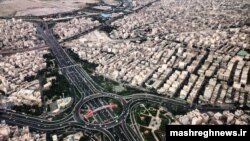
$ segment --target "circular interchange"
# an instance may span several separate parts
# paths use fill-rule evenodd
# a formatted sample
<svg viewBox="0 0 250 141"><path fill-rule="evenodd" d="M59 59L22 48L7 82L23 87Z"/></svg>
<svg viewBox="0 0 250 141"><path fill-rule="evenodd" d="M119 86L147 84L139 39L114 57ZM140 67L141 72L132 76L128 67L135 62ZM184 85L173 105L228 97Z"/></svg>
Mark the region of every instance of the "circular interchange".
<svg viewBox="0 0 250 141"><path fill-rule="evenodd" d="M123 107L119 100L115 99L116 98L104 97L100 97L102 98L94 99L90 100L84 104L81 108L81 112L83 120L85 120L85 122L88 122L94 124L96 123L97 124L107 123L113 120L117 120L115 119L120 115L122 111L122 107ZM96 115L97 117L98 113L102 114L98 116L100 116L102 120L101 121L97 121ZM101 100L102 105L101 103L101 105L96 104L98 103L97 100ZM104 117L103 115L105 114L106 116ZM111 113L112 111L112 115ZM103 120L104 119L106 120Z"/></svg>
<svg viewBox="0 0 250 141"><path fill-rule="evenodd" d="M92 95L91 95L83 99L80 106L78 107L84 108L83 112L82 114L82 110L78 110L78 115L86 128L94 129L107 128L111 128L119 124L124 120L125 120L128 114L128 110L126 101L120 96L114 94L108 93L103 93L99 94L100 93ZM110 120L109 122L105 121L102 123L90 123L90 121L86 118L92 117L92 115L96 112L98 112L107 108L116 108L117 106L121 106L123 111L119 112L119 116L116 116L115 119ZM115 103L103 104L102 104L103 106L92 109L88 106L88 109L86 109L87 105L97 99L110 99L110 100Z"/></svg>

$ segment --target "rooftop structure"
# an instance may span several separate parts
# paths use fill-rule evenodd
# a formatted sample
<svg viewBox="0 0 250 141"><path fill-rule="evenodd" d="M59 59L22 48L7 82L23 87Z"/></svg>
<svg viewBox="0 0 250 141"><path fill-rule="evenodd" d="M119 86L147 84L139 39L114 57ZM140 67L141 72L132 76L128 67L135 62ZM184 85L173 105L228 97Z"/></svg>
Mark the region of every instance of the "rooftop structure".
<svg viewBox="0 0 250 141"><path fill-rule="evenodd" d="M50 104L50 109L52 113L57 113L61 111L59 110L62 110L69 106L73 99L70 97L66 97L68 98L62 98L57 100L53 103Z"/></svg>
<svg viewBox="0 0 250 141"><path fill-rule="evenodd" d="M30 49L32 48L45 46L45 42L37 37L36 29L33 23L28 22L20 20L21 19L14 19L10 20L0 20L0 53L3 51L13 51L21 49Z"/></svg>
<svg viewBox="0 0 250 141"><path fill-rule="evenodd" d="M38 80L34 80L30 81L29 79L30 77L34 77L36 76L38 71L44 69L46 66L45 60L43 57L44 54L49 53L46 51L30 51L28 52L22 53L18 53L10 56L6 56L2 58L0 58L0 82L1 80L0 86L0 90L4 92L5 94L6 95L1 98L1 104L6 105L8 103L13 103L13 105L20 105L24 104L29 105L41 105L41 97L39 89L39 84Z"/></svg>
<svg viewBox="0 0 250 141"><path fill-rule="evenodd" d="M62 22L55 25L54 30L57 35L61 38L59 39L65 39L69 37L71 37L75 35L80 34L89 30L101 24L97 21L93 21L89 18L75 18L71 20L66 22Z"/></svg>
<svg viewBox="0 0 250 141"><path fill-rule="evenodd" d="M22 127L22 128L15 126L10 126L6 124L5 125L5 121L1 121L2 123L0 125L0 140L3 141L22 141L27 140L31 141L32 140L41 141L45 141L46 139L46 134L41 134L29 131L29 127Z"/></svg>
<svg viewBox="0 0 250 141"><path fill-rule="evenodd" d="M247 24L249 16L241 14L247 12L246 9L239 9L248 1L242 0L241 2L229 0L227 2L228 6L226 8L221 1L210 0L205 2L198 0L178 1L172 0L168 1L162 0L142 10L129 15L112 23L115 28L110 34L110 40L97 40L99 38L92 34L83 36L84 44L82 40L71 42L68 46L76 46L71 49L81 58L97 64L96 73L120 82L139 87L144 87L150 89L155 88L160 95L168 97L183 99L190 103L194 103L220 105L239 102L241 106L250 104L250 78L249 80L250 72L250 56L246 49L250 47L249 35L250 29ZM143 43L140 39L146 39ZM204 11L209 14L204 15ZM228 12L232 13L229 17Z"/></svg>
<svg viewBox="0 0 250 141"><path fill-rule="evenodd" d="M241 111L243 110L238 110L234 112L225 111L221 112L208 112L204 113L199 111L200 110L194 110L189 112L185 115L177 115L176 117L176 121L170 124L174 124L174 125L178 124L191 125L189 124L196 125L237 125L249 125L250 121L250 118L249 111L247 112Z"/></svg>

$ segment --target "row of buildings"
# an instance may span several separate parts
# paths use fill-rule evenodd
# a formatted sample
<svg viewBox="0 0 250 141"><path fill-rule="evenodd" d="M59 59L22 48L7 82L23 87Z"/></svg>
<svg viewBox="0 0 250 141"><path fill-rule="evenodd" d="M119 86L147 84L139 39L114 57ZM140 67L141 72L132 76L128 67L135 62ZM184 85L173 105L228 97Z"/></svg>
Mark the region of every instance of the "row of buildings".
<svg viewBox="0 0 250 141"><path fill-rule="evenodd" d="M248 111L248 113L241 110L237 110L234 112L227 111L219 112L201 112L198 110L194 110L189 112L184 115L176 115L175 117L175 121L170 124L177 125L181 125L179 124L188 125L249 125L250 121L250 116Z"/></svg>
<svg viewBox="0 0 250 141"><path fill-rule="evenodd" d="M46 134L40 134L33 132L30 131L28 126L25 126L21 128L17 126L12 126L5 124L5 121L1 121L0 128L0 140L3 141L46 141Z"/></svg>
<svg viewBox="0 0 250 141"><path fill-rule="evenodd" d="M43 55L48 53L49 52L45 50L43 51L30 51L22 53L17 53L9 56L5 56L0 58L0 89L4 94L5 95L1 95L1 106L6 107L8 107L9 104L14 105L23 105L21 104L30 105L40 105L40 107L42 103L41 100L40 87L39 82L37 79L33 80L33 78L37 76L37 72L42 69L46 68L46 63L44 57L43 59Z"/></svg>
<svg viewBox="0 0 250 141"><path fill-rule="evenodd" d="M81 39L72 43L77 47L72 48L81 58L97 64L96 73L100 74L120 82L129 84L133 86L144 87L150 89L154 89L160 94L167 97L183 99L190 103L219 104L226 104L239 103L241 106L250 104L250 39L250 28L247 23L250 15L241 13L247 13L243 5L249 2L244 0L235 2L231 0L219 1L211 0L205 1L195 0L179 1L171 0L169 1L161 0L142 10L129 15L112 23L116 29L111 32L110 36L110 40L95 40L94 36L85 35L83 44ZM144 37L145 41L136 42L140 39L136 37ZM144 33L137 36L137 32ZM116 37L115 32L120 32Z"/></svg>
<svg viewBox="0 0 250 141"><path fill-rule="evenodd" d="M249 48L249 46L250 30L249 26L242 26L244 27L236 28L232 28L217 30L200 31L194 32L185 32L177 34L175 33L166 35L164 38L171 41L181 42L187 45L188 47L193 48L208 49L212 51L217 51L215 52L221 53L228 52L228 54L233 55L234 55L240 51L241 49L245 49Z"/></svg>
<svg viewBox="0 0 250 141"><path fill-rule="evenodd" d="M57 23L54 28L55 35L56 34L57 34L61 40L81 33L85 31L87 31L95 27L100 25L101 24L97 21L93 21L92 19L88 18L80 17L82 18L75 18L69 21L65 22Z"/></svg>
<svg viewBox="0 0 250 141"><path fill-rule="evenodd" d="M27 22L20 19L14 19L10 20L0 20L0 51L8 51L22 49L29 49L31 48L45 46L45 42L42 40L38 38L37 34L36 29L33 23Z"/></svg>
<svg viewBox="0 0 250 141"><path fill-rule="evenodd" d="M117 39L123 39L141 37L158 35L159 34L164 34L184 32L190 32L207 30L212 29L212 30L238 27L244 26L247 22L249 25L249 10L246 5L250 2L246 0L233 1L235 0L227 0L223 1L211 0L204 1L200 0L161 0L156 2L151 6L145 8L139 11L129 15L112 23L113 26L117 27L117 29L113 30L110 34L111 37ZM143 2L147 4L147 1Z"/></svg>
<svg viewBox="0 0 250 141"><path fill-rule="evenodd" d="M113 42L105 43L94 41L87 41L84 45L73 48L74 51L82 58L98 64L100 65L96 69L96 73L104 75L118 81L127 83L133 86L143 86L150 89L156 89L159 94L170 97L178 97L192 103L198 98L200 102L213 104L220 103L227 103L240 102L241 104L250 103L249 91L250 93L249 72L250 67L249 58L249 53L242 49L233 55L231 55L226 52L214 51L210 51L203 49L196 49L186 46L185 44L168 41L164 39L157 39L159 40L146 41L140 44L129 42ZM248 53L245 55L237 54L241 51ZM224 96L226 92L228 96Z"/></svg>
<svg viewBox="0 0 250 141"><path fill-rule="evenodd" d="M70 134L65 137L63 137L60 135L55 134L50 137L48 137L48 134L44 133L39 133L30 131L29 127L27 126L20 127L16 126L7 125L3 119L0 124L0 140L3 141L47 141L48 138L53 141L57 141L61 140L66 141L78 141L85 135L81 132L77 132L73 134Z"/></svg>

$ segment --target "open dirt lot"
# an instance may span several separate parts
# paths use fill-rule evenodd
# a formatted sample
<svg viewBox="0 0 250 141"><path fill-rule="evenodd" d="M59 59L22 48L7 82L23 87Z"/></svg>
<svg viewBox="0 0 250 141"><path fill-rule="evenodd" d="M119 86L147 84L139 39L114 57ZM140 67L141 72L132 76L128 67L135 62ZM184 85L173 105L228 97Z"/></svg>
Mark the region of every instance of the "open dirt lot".
<svg viewBox="0 0 250 141"><path fill-rule="evenodd" d="M0 0L0 16L8 16L13 15L17 16L24 15L43 15L58 12L62 12L69 11L83 7L87 4L85 3L94 3L98 1L99 0Z"/></svg>

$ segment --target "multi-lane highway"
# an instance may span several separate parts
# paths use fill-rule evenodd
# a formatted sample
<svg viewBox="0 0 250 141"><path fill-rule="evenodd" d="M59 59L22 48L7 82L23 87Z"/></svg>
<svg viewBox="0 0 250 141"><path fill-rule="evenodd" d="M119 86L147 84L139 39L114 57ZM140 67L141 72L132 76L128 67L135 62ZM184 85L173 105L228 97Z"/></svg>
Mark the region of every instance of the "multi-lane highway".
<svg viewBox="0 0 250 141"><path fill-rule="evenodd" d="M81 95L81 98L74 108L74 119L75 121L84 123L84 121L81 116L80 111L82 104L88 101L88 96L100 94L100 95L104 95L104 93L96 88L97 84L95 84L93 80L91 78L80 66L76 64L62 48L57 41L54 36L52 30L48 29L46 25L45 24L45 29L38 27L38 30L47 44L51 49L63 74L67 79L70 83L72 85L76 88ZM114 123L118 123L114 120L116 119L113 120L114 116L111 109L105 109L93 115L96 121L98 121L98 125L94 125L89 123L85 123L85 128L90 128L93 130L107 128L117 125ZM94 99L91 103L87 103L90 108L95 109L99 107L102 107L104 102L99 99ZM106 125L102 122L106 120L111 120L113 121L111 122L107 125ZM117 135L117 132L113 132L114 137L115 136L119 136L121 135ZM126 136L123 136L124 140L128 140Z"/></svg>
<svg viewBox="0 0 250 141"><path fill-rule="evenodd" d="M72 93L72 97L74 97L73 109L71 113L59 120L52 121L48 121L40 118L22 114L14 112L10 110L0 109L0 119L4 120L9 124L29 126L31 129L44 132L53 132L63 130L70 127L77 127L91 132L93 130L101 132L106 135L109 140L118 141L138 141L142 140L139 131L134 127L135 131L130 127L128 125L126 121L128 116L131 114L131 109L138 103L147 101L159 103L166 103L188 109L192 108L189 104L183 101L176 100L149 94L133 94L130 96L126 96L124 97L117 95L104 92L102 88L97 84L93 80L80 65L75 62L60 45L53 33L53 29L48 27L47 23L43 22L37 26L37 31L45 41L47 45L51 50L59 67L61 72L66 78L72 87L74 87L80 95L80 98L74 93ZM113 110L109 108L104 108L95 112L93 116L96 122L94 123L90 123L84 120L83 116L81 112L81 108L86 105L92 109L97 109L109 103L103 98L115 99L121 103L122 107L122 113L118 116L115 115ZM124 9L130 7L131 2L128 0L123 0L122 6L121 4L118 9ZM133 119L132 122L136 122Z"/></svg>
<svg viewBox="0 0 250 141"><path fill-rule="evenodd" d="M75 126L83 128L89 130L95 130L99 131L103 133L111 140L133 141L140 139L133 133L132 133L126 122L127 117L131 106L138 101L145 99L138 95L132 98L128 103L124 98L120 96L103 92L99 85L96 84L80 65L76 64L74 61L60 45L54 36L52 29L51 30L45 22L42 27L38 26L37 30L41 35L45 41L52 51L53 54L63 75L65 76L71 85L77 89L81 96L78 100L74 106L73 111L66 117L60 120L56 121L48 121L34 117L32 117L13 112L12 111L0 110L0 118L6 120L7 123L19 125L27 125L31 128L37 130L47 132L51 132L57 130L61 130L66 128L70 126ZM112 110L113 109L104 109L95 113L94 116L95 120L99 122L94 124L86 122L82 117L82 115L80 112L83 104L86 104L90 107L94 109L101 107L108 102L101 98L106 97L114 98L121 102L123 110L120 116L116 117ZM106 120L110 121L107 123L103 122ZM130 99L127 96L126 99ZM136 100L132 100L135 98Z"/></svg>
<svg viewBox="0 0 250 141"><path fill-rule="evenodd" d="M8 123L16 125L24 125L28 126L32 129L45 132L50 132L64 129L70 126L75 126L90 130L96 130L101 132L107 136L111 140L120 140L124 141L129 140L134 140L130 133L127 133L127 131L124 127L126 126L125 121L128 114L128 109L126 105L126 101L120 97L118 98L121 102L123 106L123 110L122 114L117 118L111 109L104 109L95 113L94 117L97 122L96 124L92 124L84 121L80 112L83 104L87 104L90 108L96 109L108 103L99 97L108 97L112 95L102 92L102 88L94 82L88 74L83 70L81 66L75 63L74 61L62 48L56 39L53 34L53 30L48 27L47 23L41 23L42 27L37 25L37 30L48 46L51 50L63 75L67 78L72 87L76 88L81 97L77 99L75 95L72 95L76 101L75 102L73 110L69 115L60 120L54 121L49 121L35 117L25 115L2 109L0 111L0 118L4 120ZM116 8L122 9L126 9L131 3L127 0L123 0L121 4ZM109 120L108 124L103 122ZM122 123L122 125L119 124Z"/></svg>
<svg viewBox="0 0 250 141"><path fill-rule="evenodd" d="M139 102L143 102L147 101L161 103L166 103L178 106L189 109L191 106L185 102L173 99L166 98L154 95L148 94L133 94L133 95L124 97L113 94L103 92L101 87L92 80L92 79L79 64L76 64L75 62L60 45L56 39L53 34L53 30L49 28L47 24L43 22L42 26L38 26L37 30L41 35L51 50L63 75L65 76L72 87L76 88L81 97L76 99L76 95L72 95L75 99L73 110L69 115L60 120L54 121L48 121L38 118L25 115L2 109L0 109L0 118L5 120L8 123L18 125L24 125L28 126L32 129L45 132L52 132L74 126L82 128L88 130L95 130L101 132L107 136L109 140L122 141L138 141L142 138L139 136L127 125L126 120L129 114L132 107ZM117 117L112 110L108 108L95 112L93 116L97 123L89 123L83 119L82 113L80 112L83 105L87 105L92 109L96 109L102 107L108 103L102 98L110 98L118 100L121 104L123 109L122 113ZM103 121L110 121L107 123Z"/></svg>

